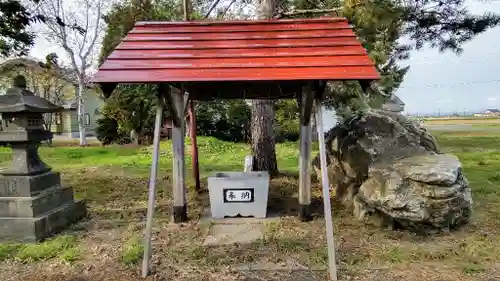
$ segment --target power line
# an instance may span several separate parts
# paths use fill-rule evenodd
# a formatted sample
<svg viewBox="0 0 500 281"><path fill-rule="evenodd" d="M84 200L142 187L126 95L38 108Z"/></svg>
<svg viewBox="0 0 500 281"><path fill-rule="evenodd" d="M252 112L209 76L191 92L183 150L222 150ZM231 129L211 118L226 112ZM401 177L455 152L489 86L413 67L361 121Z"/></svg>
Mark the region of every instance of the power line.
<svg viewBox="0 0 500 281"><path fill-rule="evenodd" d="M445 64L454 63L468 63L488 60L495 59L499 57L498 53L494 54L493 53L491 54L485 54L484 56L472 57L456 57L456 59L445 59L437 60L429 58L425 59L412 61L411 56L409 60L404 60L398 61L399 64L403 66L408 65L411 67L413 65L427 65L442 64L447 63Z"/></svg>
<svg viewBox="0 0 500 281"><path fill-rule="evenodd" d="M434 88L449 87L453 87L462 85L479 84L498 83L500 82L500 79L493 79L491 80L481 80L464 82L449 84L430 84L424 85L426 84L421 84L417 86L403 86L399 88L399 90L409 88Z"/></svg>

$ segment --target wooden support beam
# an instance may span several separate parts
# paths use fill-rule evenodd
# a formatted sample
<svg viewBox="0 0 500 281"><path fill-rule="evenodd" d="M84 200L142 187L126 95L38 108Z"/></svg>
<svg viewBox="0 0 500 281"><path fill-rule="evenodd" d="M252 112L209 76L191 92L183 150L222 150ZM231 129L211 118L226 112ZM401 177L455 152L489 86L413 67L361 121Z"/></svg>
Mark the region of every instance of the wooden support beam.
<svg viewBox="0 0 500 281"><path fill-rule="evenodd" d="M181 94L170 91L168 95L168 99L172 104L173 112L172 110L173 120L177 120L176 122L172 122L173 162L173 210L174 223L180 223L188 220L187 216L185 174L185 142L184 144L185 136L185 124L184 120L188 98L188 94Z"/></svg>
<svg viewBox="0 0 500 281"><path fill-rule="evenodd" d="M312 161L311 156L312 131L311 120L311 115L313 106L314 92L312 83L307 83L302 89L301 93L297 95L297 101L299 106L300 118L300 146L299 169L299 211L298 216L301 221L308 221L312 218L310 209L311 199L311 172L312 168L311 165Z"/></svg>

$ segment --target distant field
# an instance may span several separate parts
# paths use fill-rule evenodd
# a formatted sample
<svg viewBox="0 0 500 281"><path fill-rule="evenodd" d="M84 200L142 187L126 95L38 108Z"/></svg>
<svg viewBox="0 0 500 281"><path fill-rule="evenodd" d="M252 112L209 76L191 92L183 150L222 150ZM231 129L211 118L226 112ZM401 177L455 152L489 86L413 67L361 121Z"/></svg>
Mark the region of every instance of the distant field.
<svg viewBox="0 0 500 281"><path fill-rule="evenodd" d="M445 117L441 118L428 118L422 120L425 125L482 125L480 126L487 125L500 125L500 118L498 117Z"/></svg>

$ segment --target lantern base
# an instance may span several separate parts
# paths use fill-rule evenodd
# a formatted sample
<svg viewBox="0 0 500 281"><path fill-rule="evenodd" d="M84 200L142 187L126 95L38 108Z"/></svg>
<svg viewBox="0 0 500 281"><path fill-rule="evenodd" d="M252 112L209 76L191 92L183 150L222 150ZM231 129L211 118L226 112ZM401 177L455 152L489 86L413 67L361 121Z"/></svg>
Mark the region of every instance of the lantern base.
<svg viewBox="0 0 500 281"><path fill-rule="evenodd" d="M44 173L35 175L0 175L0 241L23 242L32 242L39 241L61 230L70 224L77 221L85 216L86 213L84 201L75 201L73 195L73 189L70 187L63 187L60 183L60 173L49 171Z"/></svg>
<svg viewBox="0 0 500 281"><path fill-rule="evenodd" d="M86 216L86 209L84 201L76 201L65 204L38 217L32 218L14 218L0 217L0 241L25 243L38 242L62 230L70 224L76 222Z"/></svg>

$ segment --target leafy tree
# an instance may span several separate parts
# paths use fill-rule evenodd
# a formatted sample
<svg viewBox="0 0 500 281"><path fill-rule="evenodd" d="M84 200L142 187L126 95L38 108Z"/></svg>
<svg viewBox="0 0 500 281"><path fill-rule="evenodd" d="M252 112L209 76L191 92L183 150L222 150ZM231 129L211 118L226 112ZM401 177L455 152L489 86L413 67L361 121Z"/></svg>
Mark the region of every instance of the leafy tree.
<svg viewBox="0 0 500 281"><path fill-rule="evenodd" d="M293 141L298 141L300 132L299 120L300 116L298 106L295 100L287 99L289 100L280 100L275 103L275 136L276 142Z"/></svg>
<svg viewBox="0 0 500 281"><path fill-rule="evenodd" d="M133 2L117 3L112 6L109 12L104 15L103 18L107 25L99 56L99 64L102 64L107 56L112 52L126 35L133 27L136 21L146 19L151 10L151 1L131 1Z"/></svg>
<svg viewBox="0 0 500 281"><path fill-rule="evenodd" d="M397 18L397 22L401 24L401 33L408 36L412 41L412 47L419 49L426 45L437 48L442 51L449 50L460 52L464 43L471 40L488 29L500 25L500 15L489 12L479 15L473 14L468 10L464 0L364 0L296 0L294 1L282 1L280 13L275 17L293 17L316 16L333 13L348 17L354 11L361 15L373 8L379 10L376 14L384 13L393 18ZM380 29L378 33L384 33L385 29Z"/></svg>
<svg viewBox="0 0 500 281"><path fill-rule="evenodd" d="M45 62L41 62L40 65L42 68L41 76L39 81L33 81L33 85L40 83L41 91L37 91L41 96L57 105L63 105L65 97L65 90L69 86L67 80L65 84L61 80L60 67L58 61L58 56L54 53L49 53L45 58ZM52 124L57 121L62 122L61 118L60 113L52 114L54 113L44 113L44 122L46 129L50 131Z"/></svg>
<svg viewBox="0 0 500 281"><path fill-rule="evenodd" d="M54 52L46 56L45 61L38 61L33 59L23 58L13 59L5 61L0 67L0 89L6 89L11 87L12 79L18 75L23 75L27 81L27 88L36 94L48 100L57 105L63 105L73 95L74 89L73 81L65 75L64 69L59 66L57 56ZM44 113L45 128L51 131L51 126L59 118L60 114Z"/></svg>
<svg viewBox="0 0 500 281"><path fill-rule="evenodd" d="M107 100L105 105L102 111L103 115L102 120L98 122L98 127L104 126L104 128L100 128L102 139L111 141L121 139L132 131L136 132L140 136L144 139L150 139L153 133L156 99L157 85L147 84L143 85L120 85ZM110 135L113 131L109 128L116 127L115 138ZM132 141L139 143L139 137ZM116 123L116 126L109 126Z"/></svg>
<svg viewBox="0 0 500 281"><path fill-rule="evenodd" d="M100 123L103 127L112 123L108 119L114 120L117 124L118 134L128 134L132 131L135 136L133 141L138 143L140 138L152 135L154 123L156 94L157 90L157 85L119 85L114 91L112 95L106 102L103 119ZM144 20L148 19L153 20L167 20L178 19L181 15L181 5L172 0L132 0L134 1L116 3L111 8L109 12L105 14L103 18L107 26L99 56L99 64L103 63L106 57L110 54L133 27L136 21ZM110 130L103 130L109 134Z"/></svg>
<svg viewBox="0 0 500 281"><path fill-rule="evenodd" d="M26 30L31 23L37 20L37 17L32 15L25 6L18 1L14 0L0 1L0 16L2 19L0 22L0 52L2 56L8 56L13 54L18 55L26 55L28 49L34 42L35 35Z"/></svg>
<svg viewBox="0 0 500 281"><path fill-rule="evenodd" d="M29 27L36 22L40 22L45 23L52 22L62 27L67 27L73 30L83 32L82 28L76 25L72 25L66 24L64 20L58 17L52 17L36 12L36 8L44 0L28 0L22 2L18 0L1 0L0 5L0 56L18 56L27 55L29 48L34 44L35 34L29 31Z"/></svg>
<svg viewBox="0 0 500 281"><path fill-rule="evenodd" d="M370 96L365 96L358 83L330 83L328 89L331 95L327 105L335 108L344 114L371 106L377 107L387 99L400 85L409 67L400 67L397 63L409 57L409 51L413 49L419 49L426 45L437 48L442 51L449 50L460 53L464 42L472 40L475 36L500 23L500 16L490 13L479 15L470 14L462 0L411 0L407 1L391 0L344 0L341 5L337 0L322 1L298 0L291 9L297 9L301 11L313 11L320 9L331 11L346 17L351 21L359 38L382 74L382 78L370 92ZM398 43L403 36L407 36L412 40L410 44L404 45Z"/></svg>
<svg viewBox="0 0 500 281"><path fill-rule="evenodd" d="M379 107L398 88L409 68L408 66L404 67L399 66L397 62L401 60L406 59L409 55L410 46L398 43L403 33L403 23L400 19L400 10L393 0L381 0L365 2L364 5L360 5L354 0L343 1L342 14L350 20L354 27L355 31L364 47L368 52L382 76L381 80L377 82L377 87L368 92L368 96L363 90L357 82L330 82L327 88L328 94L327 106L335 108L338 115L345 117L349 116L353 112L371 107Z"/></svg>
<svg viewBox="0 0 500 281"><path fill-rule="evenodd" d="M117 121L105 115L105 116L97 120L97 124L96 133L97 139L104 145L108 145L113 143L118 142L121 137L123 137L118 134L119 129Z"/></svg>
<svg viewBox="0 0 500 281"><path fill-rule="evenodd" d="M163 20L167 21L174 20L180 20L182 17L182 6L180 1L170 0L132 0L128 1L115 3L107 14L105 14L103 18L107 25L107 28L103 40L99 57L99 64L102 64L107 56L111 54L111 53L134 26L135 22L145 20ZM193 11L191 17L195 19L200 17L199 12Z"/></svg>
<svg viewBox="0 0 500 281"><path fill-rule="evenodd" d="M197 134L203 136L212 136L222 140L237 142L246 142L250 140L250 107L244 100L219 100L217 101L201 102L197 102L195 107L197 114Z"/></svg>

